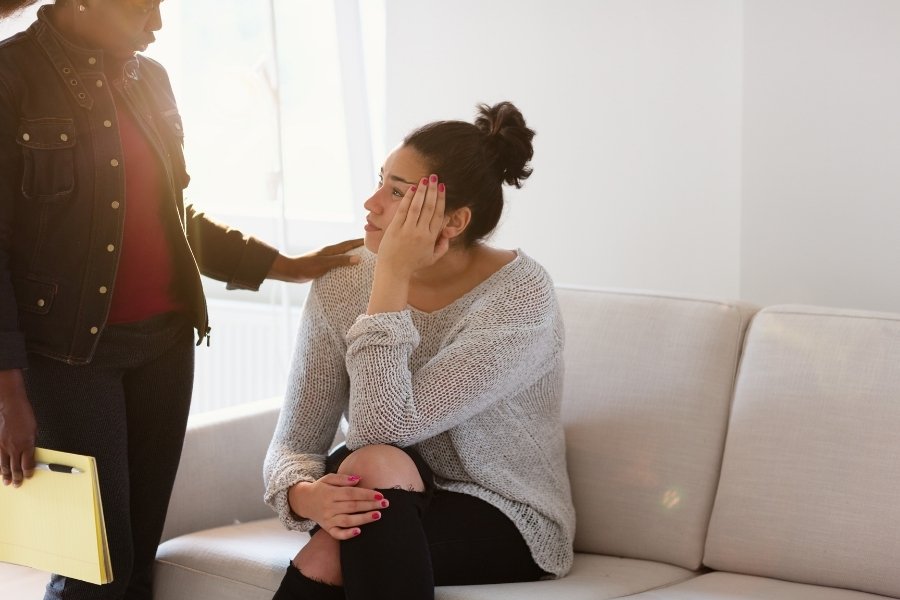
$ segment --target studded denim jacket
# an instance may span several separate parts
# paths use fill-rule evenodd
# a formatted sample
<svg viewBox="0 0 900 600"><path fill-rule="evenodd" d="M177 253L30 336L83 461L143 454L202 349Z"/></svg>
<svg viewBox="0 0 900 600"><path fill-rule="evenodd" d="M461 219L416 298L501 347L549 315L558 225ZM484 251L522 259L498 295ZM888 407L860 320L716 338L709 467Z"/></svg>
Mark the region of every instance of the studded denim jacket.
<svg viewBox="0 0 900 600"><path fill-rule="evenodd" d="M175 259L175 275L180 295L188 302L200 341L210 330L199 273L227 282L229 288L257 289L278 253L273 247L215 222L184 203L183 192L189 181L184 159L182 123L166 72L159 64L141 55L126 65L123 80L115 84L104 75L103 53L73 46L52 27L45 6L29 29L0 43L0 369L27 367L27 351L75 364L89 363L106 323L112 294L98 291L113 289L124 227L125 183L122 153L113 94L120 91L163 163L167 178L168 210L163 216Z"/></svg>

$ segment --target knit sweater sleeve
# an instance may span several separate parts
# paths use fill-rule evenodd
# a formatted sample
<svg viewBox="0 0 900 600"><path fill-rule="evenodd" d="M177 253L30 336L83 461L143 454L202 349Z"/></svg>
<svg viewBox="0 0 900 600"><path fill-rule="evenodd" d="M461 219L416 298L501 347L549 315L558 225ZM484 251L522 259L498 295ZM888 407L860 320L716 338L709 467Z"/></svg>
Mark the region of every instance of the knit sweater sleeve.
<svg viewBox="0 0 900 600"><path fill-rule="evenodd" d="M518 394L554 368L557 351L562 342L556 334L557 309L551 283L539 279L531 289L512 294L500 289L467 318L465 326L456 332L429 361L413 372L409 360L420 340L409 310L359 317L348 332L346 362L350 383L348 447L355 448L370 444L388 443L407 447L459 425L490 406Z"/></svg>
<svg viewBox="0 0 900 600"><path fill-rule="evenodd" d="M304 308L289 379L289 383L280 417L264 463L265 500L278 514L283 524L290 529L308 531L315 524L310 520L300 518L292 512L288 503L288 489L300 481L312 482L323 476L325 457L339 425L341 415L347 404L347 377L342 358L344 353L341 336L337 335L327 319L314 283Z"/></svg>

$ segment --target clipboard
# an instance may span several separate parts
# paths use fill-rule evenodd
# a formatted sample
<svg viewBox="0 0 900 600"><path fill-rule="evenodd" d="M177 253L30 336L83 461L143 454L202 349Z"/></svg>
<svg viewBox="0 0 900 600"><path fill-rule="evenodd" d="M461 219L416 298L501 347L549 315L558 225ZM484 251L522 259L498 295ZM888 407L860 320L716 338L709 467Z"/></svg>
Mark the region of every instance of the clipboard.
<svg viewBox="0 0 900 600"><path fill-rule="evenodd" d="M18 488L0 485L0 561L22 565L95 584L110 583L113 578L95 460L93 457L35 448L35 462L64 465L76 468L81 472L58 472L47 470L38 470Z"/></svg>

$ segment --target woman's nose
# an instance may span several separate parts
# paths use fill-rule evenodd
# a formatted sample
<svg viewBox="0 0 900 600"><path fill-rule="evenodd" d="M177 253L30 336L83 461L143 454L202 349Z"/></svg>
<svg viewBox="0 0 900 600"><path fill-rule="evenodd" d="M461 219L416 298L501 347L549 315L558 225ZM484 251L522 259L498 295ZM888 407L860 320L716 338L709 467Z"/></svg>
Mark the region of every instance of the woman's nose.
<svg viewBox="0 0 900 600"><path fill-rule="evenodd" d="M372 195L364 202L363 207L368 211L379 215L381 211L377 201L377 192Z"/></svg>

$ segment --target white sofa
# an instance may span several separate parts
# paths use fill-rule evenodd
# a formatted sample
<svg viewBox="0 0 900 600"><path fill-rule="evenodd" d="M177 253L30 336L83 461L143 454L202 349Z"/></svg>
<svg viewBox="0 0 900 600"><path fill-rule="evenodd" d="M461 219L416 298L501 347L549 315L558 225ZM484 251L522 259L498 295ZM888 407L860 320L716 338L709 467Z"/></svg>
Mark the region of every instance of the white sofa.
<svg viewBox="0 0 900 600"><path fill-rule="evenodd" d="M536 583L437 588L439 600L608 599L627 596L634 600L861 600L900 595L900 315L797 306L773 306L760 311L746 304L626 292L559 289L567 331L564 411L569 468L578 520L574 569L567 578ZM268 600L289 561L308 536L284 530L262 501L261 465L278 413L276 399L195 420L191 426L156 568L156 600Z"/></svg>

